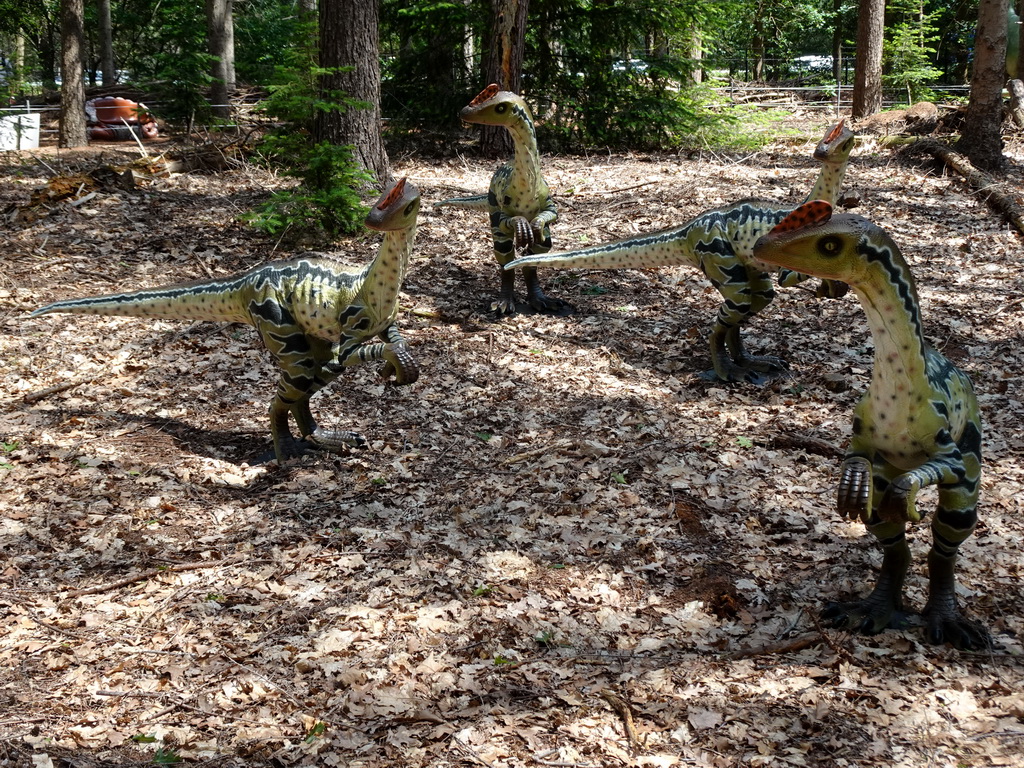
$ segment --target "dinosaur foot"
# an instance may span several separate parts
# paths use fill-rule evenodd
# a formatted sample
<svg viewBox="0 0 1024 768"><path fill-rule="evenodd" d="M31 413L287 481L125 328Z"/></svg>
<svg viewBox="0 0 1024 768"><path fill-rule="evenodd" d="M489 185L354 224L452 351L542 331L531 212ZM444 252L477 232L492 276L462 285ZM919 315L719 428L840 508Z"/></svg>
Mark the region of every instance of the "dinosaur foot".
<svg viewBox="0 0 1024 768"><path fill-rule="evenodd" d="M826 605L820 615L822 620L830 623L833 628L853 631L867 635L874 635L887 628L898 629L906 627L908 623L908 614L895 608L889 600L870 596L864 600L847 602L834 602Z"/></svg>
<svg viewBox="0 0 1024 768"><path fill-rule="evenodd" d="M753 384L757 386L763 386L771 383L789 378L791 374L786 368L774 371L761 371L734 365L730 365L722 375L714 369L701 372L696 375L702 380L710 382L727 382L736 383L741 382Z"/></svg>
<svg viewBox="0 0 1024 768"><path fill-rule="evenodd" d="M529 306L537 313L555 316L567 316L573 314L574 310L573 306L563 300L542 295L529 299Z"/></svg>
<svg viewBox="0 0 1024 768"><path fill-rule="evenodd" d="M346 449L351 448L362 449L367 446L367 442L362 436L355 432L344 430L326 430L318 426L312 434L305 436L304 441L316 448L330 453L342 455L346 453Z"/></svg>
<svg viewBox="0 0 1024 768"><path fill-rule="evenodd" d="M489 309L492 312L498 317L512 316L516 314L520 311L530 311L529 305L518 304L513 296L501 296L499 299L491 303Z"/></svg>
<svg viewBox="0 0 1024 768"><path fill-rule="evenodd" d="M280 457L273 448L259 455L250 462L253 465L258 465L267 464L275 461L280 464L291 459L295 459L307 454L317 451L317 447L304 439L289 438L282 441L281 450L282 455Z"/></svg>
<svg viewBox="0 0 1024 768"><path fill-rule="evenodd" d="M927 640L933 644L949 643L959 650L974 651L990 650L993 646L992 638L986 629L978 623L967 618L959 611L955 604L950 605L945 600L942 608L926 606L924 613L927 622L926 633Z"/></svg>

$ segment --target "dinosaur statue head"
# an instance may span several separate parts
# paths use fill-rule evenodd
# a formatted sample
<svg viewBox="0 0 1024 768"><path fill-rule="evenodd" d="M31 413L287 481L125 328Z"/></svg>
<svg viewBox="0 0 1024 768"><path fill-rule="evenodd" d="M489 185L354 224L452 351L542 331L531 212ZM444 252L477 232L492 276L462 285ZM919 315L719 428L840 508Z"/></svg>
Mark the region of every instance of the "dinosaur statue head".
<svg viewBox="0 0 1024 768"><path fill-rule="evenodd" d="M460 118L466 122L477 124L507 126L524 120L532 124L532 117L526 102L519 96L513 92L501 90L497 84L491 84L478 94L460 113Z"/></svg>
<svg viewBox="0 0 1024 768"><path fill-rule="evenodd" d="M873 263L890 262L900 254L894 243L884 231L863 217L851 214L833 214L831 205L827 201L816 200L805 203L792 211L769 232L758 239L753 248L753 258L764 263L823 278L844 281L854 286L865 279Z"/></svg>
<svg viewBox="0 0 1024 768"><path fill-rule="evenodd" d="M407 229L415 224L420 204L420 193L417 187L405 178L401 178L389 186L373 206L365 220L366 226L374 230L383 231Z"/></svg>
<svg viewBox="0 0 1024 768"><path fill-rule="evenodd" d="M845 118L843 118L825 135L813 152L813 157L820 162L832 164L841 164L847 161L855 144L855 134L845 124Z"/></svg>

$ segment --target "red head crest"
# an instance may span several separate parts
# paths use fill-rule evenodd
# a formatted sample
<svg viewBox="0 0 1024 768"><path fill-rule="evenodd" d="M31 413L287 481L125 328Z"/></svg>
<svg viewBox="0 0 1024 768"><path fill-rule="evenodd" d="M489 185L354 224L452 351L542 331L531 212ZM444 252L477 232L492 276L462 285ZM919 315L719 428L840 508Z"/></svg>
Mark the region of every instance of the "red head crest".
<svg viewBox="0 0 1024 768"><path fill-rule="evenodd" d="M804 228L821 224L829 220L832 214L832 205L826 201L815 200L804 203L792 211L775 226L769 234L776 234Z"/></svg>
<svg viewBox="0 0 1024 768"><path fill-rule="evenodd" d="M824 139L825 142L830 142L834 140L839 136L843 129L845 122L845 117L841 118L837 125L833 127L833 128Z"/></svg>
<svg viewBox="0 0 1024 768"><path fill-rule="evenodd" d="M384 198L380 200L376 207L379 210L385 210L391 206L396 200L400 199L404 192L407 178L403 177L396 182Z"/></svg>
<svg viewBox="0 0 1024 768"><path fill-rule="evenodd" d="M490 99L500 91L500 87L496 84L492 83L484 89L472 100L468 106L473 107L478 105Z"/></svg>

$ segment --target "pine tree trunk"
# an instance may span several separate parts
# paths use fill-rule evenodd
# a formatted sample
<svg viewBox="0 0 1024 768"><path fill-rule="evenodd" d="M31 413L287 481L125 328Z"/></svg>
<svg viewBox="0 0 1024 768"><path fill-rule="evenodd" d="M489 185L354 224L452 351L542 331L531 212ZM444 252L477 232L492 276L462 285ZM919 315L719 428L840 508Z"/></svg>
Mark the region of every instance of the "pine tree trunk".
<svg viewBox="0 0 1024 768"><path fill-rule="evenodd" d="M492 0L492 19L486 65L486 84L496 83L504 90L520 93L521 77L525 48L525 36L528 0ZM508 131L499 126L482 126L480 146L481 152L487 157L496 157L511 154L513 147Z"/></svg>
<svg viewBox="0 0 1024 768"><path fill-rule="evenodd" d="M852 114L853 118L863 118L879 112L882 105L882 64L885 0L860 0L858 17Z"/></svg>
<svg viewBox="0 0 1024 768"><path fill-rule="evenodd" d="M1007 0L980 0L978 23L975 36L974 56L970 95L966 117L957 150L965 154L975 167L993 173L1003 173L1005 162L1002 152L1001 129L1003 115L1002 89L1005 78L1004 72L1007 35Z"/></svg>
<svg viewBox="0 0 1024 768"><path fill-rule="evenodd" d="M234 78L234 58L232 0L206 0L207 37L208 51L214 58L211 65L211 99L213 103L213 113L218 117L225 119L231 116L230 97L235 87Z"/></svg>
<svg viewBox="0 0 1024 768"><path fill-rule="evenodd" d="M114 58L112 22L111 17L111 0L99 0L99 38L101 65L101 81L104 86L109 86L115 84L117 80Z"/></svg>
<svg viewBox="0 0 1024 768"><path fill-rule="evenodd" d="M1018 36L1018 55L1016 71L1008 73L1012 78L1019 80L1024 80L1024 56L1020 55L1020 51L1024 49L1024 23L1018 23L1017 30L1008 30L1008 35L1015 34ZM1017 12L1020 19L1024 20L1024 0L1017 0Z"/></svg>
<svg viewBox="0 0 1024 768"><path fill-rule="evenodd" d="M354 160L373 175L381 186L389 182L392 176L381 132L380 96L379 43L378 37L379 11L376 0L321 0L319 11L320 49L320 66L326 68L352 67L349 71L328 73L320 78L321 97L329 99L332 91L343 91L347 96L367 103L369 108L351 108L341 112L320 112L314 122L314 139L338 145L352 144Z"/></svg>
<svg viewBox="0 0 1024 768"><path fill-rule="evenodd" d="M61 20L61 74L62 78L58 146L68 148L88 145L85 110L85 88L83 78L82 50L85 38L84 31L84 0L61 0L60 6Z"/></svg>

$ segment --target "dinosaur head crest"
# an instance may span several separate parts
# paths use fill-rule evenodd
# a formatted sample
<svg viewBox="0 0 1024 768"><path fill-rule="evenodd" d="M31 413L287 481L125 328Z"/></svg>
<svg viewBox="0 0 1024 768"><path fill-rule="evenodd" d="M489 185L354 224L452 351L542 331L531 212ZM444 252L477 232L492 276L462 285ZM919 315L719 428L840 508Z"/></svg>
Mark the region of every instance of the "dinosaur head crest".
<svg viewBox="0 0 1024 768"><path fill-rule="evenodd" d="M502 89L496 84L492 83L486 87L470 102L469 107L475 107L487 101L495 96Z"/></svg>
<svg viewBox="0 0 1024 768"><path fill-rule="evenodd" d="M404 193L406 182L406 178L404 177L395 182L391 188L379 201L376 206L377 209L383 211L389 208L397 200L401 198Z"/></svg>
<svg viewBox="0 0 1024 768"><path fill-rule="evenodd" d="M838 138L842 132L845 124L845 117L840 119L840 120L824 138L825 143L831 142Z"/></svg>
<svg viewBox="0 0 1024 768"><path fill-rule="evenodd" d="M804 203L792 211L785 217L768 233L773 235L814 226L825 223L832 217L832 205L826 201L816 200Z"/></svg>

